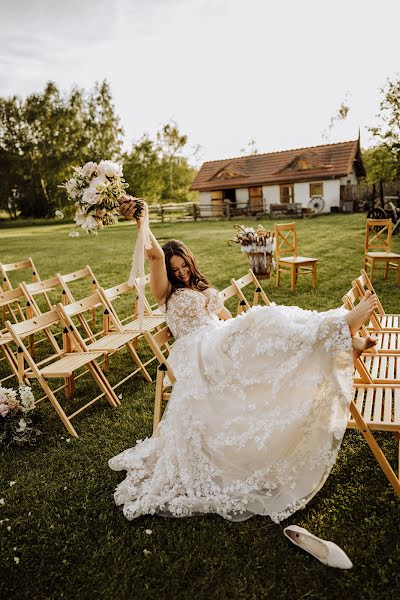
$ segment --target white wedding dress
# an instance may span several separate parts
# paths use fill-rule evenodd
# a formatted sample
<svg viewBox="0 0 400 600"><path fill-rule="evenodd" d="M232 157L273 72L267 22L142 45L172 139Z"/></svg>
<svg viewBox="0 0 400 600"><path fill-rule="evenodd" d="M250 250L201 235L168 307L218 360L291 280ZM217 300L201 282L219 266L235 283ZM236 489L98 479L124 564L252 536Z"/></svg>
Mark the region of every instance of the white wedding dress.
<svg viewBox="0 0 400 600"><path fill-rule="evenodd" d="M127 476L116 488L115 503L122 506L128 520L149 513L180 517L203 513L215 513L237 522L256 514L269 516L277 523L306 505L322 486L335 462L346 427L352 391L352 345L344 308L325 312L307 311L294 306L256 306L240 316L220 322L216 316L223 306L217 291L211 288L203 293L188 289L177 290L170 298L165 312L167 323L176 340L168 360L175 374L176 382L159 427L151 438L137 441L135 446L110 459L109 466L115 470L127 470Z"/></svg>

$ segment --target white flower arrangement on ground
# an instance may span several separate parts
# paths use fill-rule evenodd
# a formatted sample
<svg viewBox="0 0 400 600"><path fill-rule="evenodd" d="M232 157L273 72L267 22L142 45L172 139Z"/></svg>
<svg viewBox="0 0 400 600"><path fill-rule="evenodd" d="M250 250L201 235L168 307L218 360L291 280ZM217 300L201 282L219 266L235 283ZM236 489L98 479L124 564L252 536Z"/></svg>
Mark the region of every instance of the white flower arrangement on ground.
<svg viewBox="0 0 400 600"><path fill-rule="evenodd" d="M250 266L254 273L258 276L269 278L272 270L276 267L273 256L276 246L276 241L273 232L266 229L260 224L256 230L252 227L248 227L235 225L237 232L236 237L229 241L240 244L241 251L247 254Z"/></svg>
<svg viewBox="0 0 400 600"><path fill-rule="evenodd" d="M75 167L73 177L66 181L63 186L66 190L70 201L74 203L77 208L74 220L76 225L92 235L105 226L114 224L118 221L119 207L119 200L128 186L123 178L122 166L117 163L103 159L99 164L92 162L88 162L82 167Z"/></svg>
<svg viewBox="0 0 400 600"><path fill-rule="evenodd" d="M35 400L31 388L21 382L18 391L0 386L0 445L8 446L12 444L33 443L41 433L36 427L35 422L38 418L33 413L35 406Z"/></svg>

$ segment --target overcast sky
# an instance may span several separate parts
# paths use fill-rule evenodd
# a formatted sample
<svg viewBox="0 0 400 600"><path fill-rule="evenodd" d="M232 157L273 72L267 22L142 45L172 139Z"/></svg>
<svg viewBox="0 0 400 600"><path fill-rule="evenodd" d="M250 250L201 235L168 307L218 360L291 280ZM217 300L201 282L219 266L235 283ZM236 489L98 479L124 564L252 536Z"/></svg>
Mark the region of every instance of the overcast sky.
<svg viewBox="0 0 400 600"><path fill-rule="evenodd" d="M25 95L42 89L49 79L67 93L74 84L87 89L105 78L110 82L116 109L124 126L127 146L146 132L151 135L172 118L193 145L203 146L203 161L238 156L251 139L255 140L258 152L267 152L324 143L321 135L348 93L349 116L332 129L329 141L342 141L356 138L360 127L362 144L370 145L367 128L376 122L381 86L400 72L399 34L400 0L274 0L0 0L0 96Z"/></svg>

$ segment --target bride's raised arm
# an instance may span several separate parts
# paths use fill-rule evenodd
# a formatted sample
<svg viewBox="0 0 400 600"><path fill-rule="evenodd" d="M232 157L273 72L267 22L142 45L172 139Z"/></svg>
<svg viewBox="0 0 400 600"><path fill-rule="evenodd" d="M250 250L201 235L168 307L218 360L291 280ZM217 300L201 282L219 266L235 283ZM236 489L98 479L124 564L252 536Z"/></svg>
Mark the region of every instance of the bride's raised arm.
<svg viewBox="0 0 400 600"><path fill-rule="evenodd" d="M151 244L151 248L145 250L150 266L150 280L152 293L158 304L163 304L170 290L171 285L168 280L165 262L164 253L153 233L149 228ZM127 196L123 196L120 200L120 214L129 219L134 219L134 213L137 205L134 198ZM139 230L142 224L142 218L138 218L137 223ZM144 210L148 210L147 204L144 202Z"/></svg>

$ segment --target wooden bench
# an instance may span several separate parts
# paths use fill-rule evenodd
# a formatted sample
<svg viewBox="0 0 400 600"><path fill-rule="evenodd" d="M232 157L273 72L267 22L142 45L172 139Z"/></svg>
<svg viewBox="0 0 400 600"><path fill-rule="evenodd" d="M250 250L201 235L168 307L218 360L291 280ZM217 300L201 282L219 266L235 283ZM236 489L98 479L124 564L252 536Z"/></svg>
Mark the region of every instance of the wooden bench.
<svg viewBox="0 0 400 600"><path fill-rule="evenodd" d="M291 216L303 216L303 207L301 203L280 203L278 204L271 204L269 208L270 210L270 214L271 218Z"/></svg>

